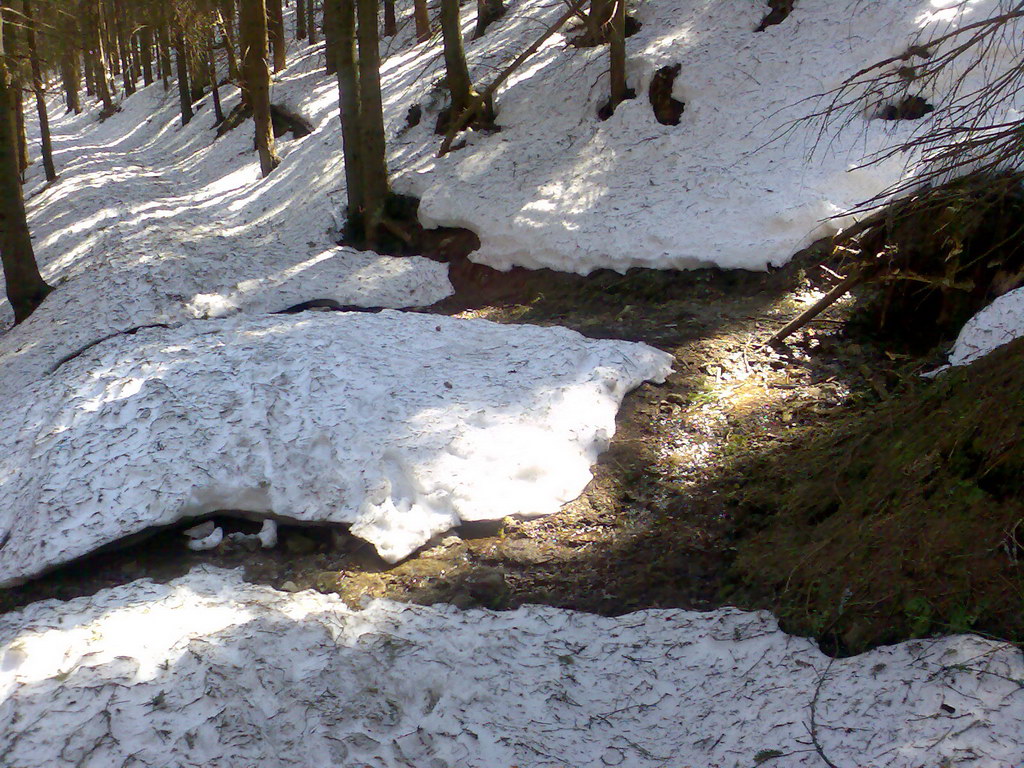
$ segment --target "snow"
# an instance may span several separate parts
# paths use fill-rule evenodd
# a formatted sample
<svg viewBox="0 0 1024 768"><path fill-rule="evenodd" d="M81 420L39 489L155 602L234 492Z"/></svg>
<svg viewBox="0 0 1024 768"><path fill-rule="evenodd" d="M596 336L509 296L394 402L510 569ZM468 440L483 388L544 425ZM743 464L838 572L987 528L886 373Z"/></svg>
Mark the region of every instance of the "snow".
<svg viewBox="0 0 1024 768"><path fill-rule="evenodd" d="M423 314L386 311L251 316L189 321L172 328L153 328L108 339L9 396L0 418L0 550L0 586L14 583L137 532L218 510L237 510L295 521L346 523L391 563L406 556L436 534L462 522L549 514L580 494L591 477L590 466L614 435L614 416L623 396L646 379L662 381L671 369L671 355L638 343L590 340L569 329L506 325Z"/></svg>
<svg viewBox="0 0 1024 768"><path fill-rule="evenodd" d="M801 0L787 20L758 34L753 31L767 10L765 2L716 3L699 0L646 1L634 5L642 29L627 40L627 80L638 96L622 104L608 121L598 121L597 110L608 99L607 48L575 49L557 34L497 94L499 134L472 137L468 146L439 160L415 147L431 133L436 111L426 110L421 124L396 139L397 146L420 159L401 170L395 185L422 196L421 218L426 223L465 226L481 234L482 246L471 258L504 270L516 265L586 273L603 266L621 271L631 267L684 268L715 265L726 268L760 269L788 261L795 251L836 230L845 220L829 220L913 173L915 159L896 157L877 166L860 167L866 158L928 128L931 119L893 122L870 118L880 106L872 102L842 130L818 135L816 125L794 126L792 122L824 105L816 96L833 88L868 64L904 51L913 40L986 17L997 5L996 0L963 3L896 0ZM564 10L560 4L537 1L512 4L508 15L466 50L477 80L485 82ZM681 65L672 93L687 105L678 126L657 123L646 95L653 75L661 66ZM1015 45L1006 42L994 48L985 65L967 75L962 93L1018 62ZM933 104L949 96L960 69L952 70L934 91L920 94Z"/></svg>
<svg viewBox="0 0 1024 768"><path fill-rule="evenodd" d="M823 753L836 765L895 768L953 765L963 768L1008 768L1024 759L1018 737L1024 714L1024 659L1014 646L970 636L914 641L831 662L810 641L785 635L768 614L725 609L704 613L656 609L610 618L535 605L504 613L376 602L354 611L335 597L306 591L292 595L242 582L238 572L198 569L168 585L139 581L64 603L48 600L0 617L0 747L9 768L76 766L418 766L620 766L729 768L759 764L814 768L824 764L809 739L813 701L815 733Z"/></svg>
<svg viewBox="0 0 1024 768"><path fill-rule="evenodd" d="M949 356L949 366L967 365L996 349L1024 335L1024 288L1018 288L999 297L971 318L964 326L959 335Z"/></svg>

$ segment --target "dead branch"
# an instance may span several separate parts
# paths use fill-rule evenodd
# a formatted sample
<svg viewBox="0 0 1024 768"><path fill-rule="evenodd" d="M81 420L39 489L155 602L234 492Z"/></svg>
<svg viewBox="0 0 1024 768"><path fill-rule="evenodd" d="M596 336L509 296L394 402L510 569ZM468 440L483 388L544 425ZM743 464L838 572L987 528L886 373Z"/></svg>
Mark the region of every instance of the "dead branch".
<svg viewBox="0 0 1024 768"><path fill-rule="evenodd" d="M774 334L767 342L767 346L775 346L791 334L804 326L858 284L864 280L865 276L864 271L858 270L852 273L811 306Z"/></svg>

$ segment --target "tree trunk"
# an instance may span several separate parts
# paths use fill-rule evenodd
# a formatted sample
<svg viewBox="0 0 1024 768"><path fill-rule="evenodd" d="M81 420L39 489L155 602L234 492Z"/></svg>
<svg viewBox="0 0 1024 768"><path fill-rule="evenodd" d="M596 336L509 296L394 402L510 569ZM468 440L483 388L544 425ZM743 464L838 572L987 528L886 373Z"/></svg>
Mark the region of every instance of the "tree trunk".
<svg viewBox="0 0 1024 768"><path fill-rule="evenodd" d="M625 0L617 0L608 34L610 61L610 93L609 112L613 113L620 103L627 97L626 74L625 35Z"/></svg>
<svg viewBox="0 0 1024 768"><path fill-rule="evenodd" d="M10 109L13 102L11 91L12 86L4 46L5 20L0 25L0 251L8 299L14 312L15 323L20 323L29 317L52 289L41 277L35 259L29 231L21 185L19 179L19 162L16 150L15 117ZM0 2L1 13L7 2Z"/></svg>
<svg viewBox="0 0 1024 768"><path fill-rule="evenodd" d="M590 12L586 18L588 34L594 44L597 44L608 39L608 26L611 22L616 0L590 0Z"/></svg>
<svg viewBox="0 0 1024 768"><path fill-rule="evenodd" d="M218 12L217 17L217 23L220 27L223 38L223 47L227 55L228 69L228 76L231 81L235 83L241 83L243 79L236 53L235 37L232 22L226 19L222 14Z"/></svg>
<svg viewBox="0 0 1024 768"><path fill-rule="evenodd" d="M49 183L57 179L52 153L52 149L41 67L37 49L35 23L33 8L31 0L23 0L22 6L25 17L26 32L32 73L32 81L35 97L40 128L41 142L41 150L46 178Z"/></svg>
<svg viewBox="0 0 1024 768"><path fill-rule="evenodd" d="M383 32L384 36L395 36L397 33L397 24L395 4L395 0L383 0L384 12L384 27Z"/></svg>
<svg viewBox="0 0 1024 768"><path fill-rule="evenodd" d="M362 213L364 205L362 158L363 153L359 90L359 70L356 52L355 21L355 9L353 0L326 0L325 13L335 24L333 35L336 41L339 99L348 204L347 214L350 233L362 234Z"/></svg>
<svg viewBox="0 0 1024 768"><path fill-rule="evenodd" d="M502 0L477 0L477 16L473 39L478 39L484 35L488 26L495 21L501 18L505 12L505 8Z"/></svg>
<svg viewBox="0 0 1024 768"><path fill-rule="evenodd" d="M469 106L472 95L472 85L465 56L461 31L459 8L459 0L441 0L440 15L446 70L446 82L451 98L451 115L456 116Z"/></svg>
<svg viewBox="0 0 1024 768"><path fill-rule="evenodd" d="M83 54L83 67L86 93L88 97L95 98L97 90L95 84L95 68L93 60L93 55L90 51L87 44Z"/></svg>
<svg viewBox="0 0 1024 768"><path fill-rule="evenodd" d="M308 41L311 46L318 42L317 27L317 16L316 12L317 8L317 0L306 0L307 4L307 25ZM332 0L325 0L325 2L332 2Z"/></svg>
<svg viewBox="0 0 1024 768"><path fill-rule="evenodd" d="M170 79L172 75L170 55L170 39L169 26L166 15L166 11L162 11L160 18L160 22L157 29L158 55L158 62L160 74L163 84L163 89L166 93L170 88Z"/></svg>
<svg viewBox="0 0 1024 768"><path fill-rule="evenodd" d="M296 40L303 40L308 37L307 26L307 13L305 0L296 0Z"/></svg>
<svg viewBox="0 0 1024 768"><path fill-rule="evenodd" d="M429 14L427 0L414 0L414 16L416 33L418 42L425 42L431 37Z"/></svg>
<svg viewBox="0 0 1024 768"><path fill-rule="evenodd" d="M78 115L81 111L81 106L79 93L81 86L78 51L70 46L61 53L60 62L61 76L68 113L72 111Z"/></svg>
<svg viewBox="0 0 1024 768"><path fill-rule="evenodd" d="M188 78L187 52L183 33L179 26L175 28L174 35L175 54L182 127L186 125L193 119L192 103Z"/></svg>
<svg viewBox="0 0 1024 768"><path fill-rule="evenodd" d="M273 71L276 73L284 69L286 65L286 42L283 15L282 0L266 0L268 36L273 55Z"/></svg>
<svg viewBox="0 0 1024 768"><path fill-rule="evenodd" d="M192 34L186 41L186 48L189 73L189 90L191 101L194 104L203 98L208 84L208 67L207 62L209 57L203 49L203 43L193 40L194 35L202 33L197 29L193 29Z"/></svg>
<svg viewBox="0 0 1024 768"><path fill-rule="evenodd" d="M141 52L141 63L144 82L146 86L152 85L154 81L153 62L153 28L148 25L141 27L139 35L139 40Z"/></svg>
<svg viewBox="0 0 1024 768"><path fill-rule="evenodd" d="M386 150L380 78L380 66L377 0L356 0L360 112L364 153L362 164L363 180L363 219L366 247L373 250L379 242L379 229L384 217L384 207L390 192L386 158Z"/></svg>
<svg viewBox="0 0 1024 768"><path fill-rule="evenodd" d="M135 93L135 77L132 64L130 41L125 29L124 9L115 8L115 30L120 54L122 81L126 97Z"/></svg>
<svg viewBox="0 0 1024 768"><path fill-rule="evenodd" d="M93 12L90 19L93 23L94 66L94 85L98 96L103 105L102 114L109 116L114 113L115 109L110 83L105 43L106 29L102 0L92 0L93 6Z"/></svg>
<svg viewBox="0 0 1024 768"><path fill-rule="evenodd" d="M13 103L17 136L17 142L19 162L19 170L22 182L24 183L28 167L31 163L29 154L24 109L24 90L21 82L14 81L12 91Z"/></svg>
<svg viewBox="0 0 1024 768"><path fill-rule="evenodd" d="M219 84L217 73L215 51L213 43L213 31L211 26L208 31L207 47L208 59L208 70L215 115L215 119L217 126L225 120L219 90Z"/></svg>
<svg viewBox="0 0 1024 768"><path fill-rule="evenodd" d="M279 165L280 159L276 153L270 110L270 71L268 61L268 36L266 6L264 0L242 0L240 6L240 30L241 46L244 53L243 62L243 71L248 99L253 111L256 145L259 154L262 174L265 178Z"/></svg>
<svg viewBox="0 0 1024 768"><path fill-rule="evenodd" d="M338 37L338 14L343 11L339 5L331 0L324 0L323 9L323 28L325 44L325 70L328 75L335 74L338 69L337 41Z"/></svg>

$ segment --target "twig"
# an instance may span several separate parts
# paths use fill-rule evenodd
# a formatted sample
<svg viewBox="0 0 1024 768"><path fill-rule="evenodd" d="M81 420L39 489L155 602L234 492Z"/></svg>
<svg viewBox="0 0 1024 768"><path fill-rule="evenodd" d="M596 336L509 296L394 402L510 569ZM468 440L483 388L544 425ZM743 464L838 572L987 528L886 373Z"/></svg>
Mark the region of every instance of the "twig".
<svg viewBox="0 0 1024 768"><path fill-rule="evenodd" d="M837 768L839 767L828 758L818 740L817 735L817 724L816 717L817 705L823 685L835 660L831 658L826 668L820 677L817 683L814 695L810 704L810 720L809 733L815 750L829 768Z"/></svg>

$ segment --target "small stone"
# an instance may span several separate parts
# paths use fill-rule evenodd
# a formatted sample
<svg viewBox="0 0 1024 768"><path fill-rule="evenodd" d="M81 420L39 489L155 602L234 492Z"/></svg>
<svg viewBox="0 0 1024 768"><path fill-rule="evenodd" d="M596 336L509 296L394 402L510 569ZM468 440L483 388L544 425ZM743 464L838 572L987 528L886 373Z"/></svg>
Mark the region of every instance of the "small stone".
<svg viewBox="0 0 1024 768"><path fill-rule="evenodd" d="M288 580L281 584L280 588L282 592L283 591L293 593L300 591L300 589L294 581Z"/></svg>
<svg viewBox="0 0 1024 768"><path fill-rule="evenodd" d="M671 393L666 396L665 400L670 403L677 405L686 405L686 398L682 395L678 393Z"/></svg>

